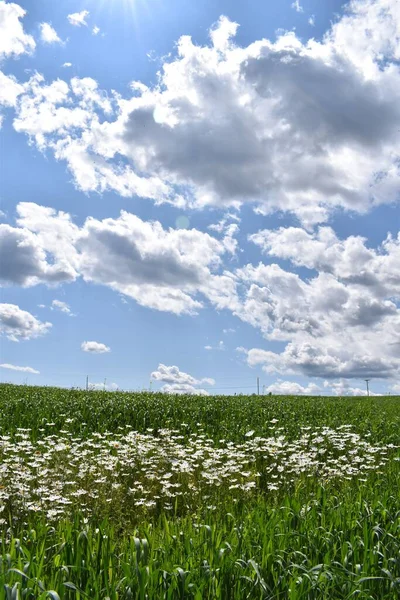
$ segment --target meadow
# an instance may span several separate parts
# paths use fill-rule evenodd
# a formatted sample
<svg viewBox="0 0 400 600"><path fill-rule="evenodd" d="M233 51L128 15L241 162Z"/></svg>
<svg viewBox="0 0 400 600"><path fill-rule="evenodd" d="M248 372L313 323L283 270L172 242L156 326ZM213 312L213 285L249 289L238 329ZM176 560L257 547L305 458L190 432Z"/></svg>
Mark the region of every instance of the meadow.
<svg viewBox="0 0 400 600"><path fill-rule="evenodd" d="M400 599L400 397L341 398L265 396L171 396L155 393L102 392L5 385L0 385L0 599L191 599L286 599L290 600L347 599Z"/></svg>

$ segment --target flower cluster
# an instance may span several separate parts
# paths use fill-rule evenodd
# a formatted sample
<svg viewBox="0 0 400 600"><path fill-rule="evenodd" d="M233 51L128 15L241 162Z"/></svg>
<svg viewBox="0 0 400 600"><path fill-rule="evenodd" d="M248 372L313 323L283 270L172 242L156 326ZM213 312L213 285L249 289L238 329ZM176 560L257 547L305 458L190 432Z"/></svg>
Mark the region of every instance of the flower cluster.
<svg viewBox="0 0 400 600"><path fill-rule="evenodd" d="M326 427L315 430L305 426L299 439L291 441L284 436L281 428L275 428L272 437L255 437L253 431L249 431L239 445L222 439L217 441L210 439L200 430L198 434L185 435L183 423L182 430L149 430L143 435L128 427L118 433L94 433L83 439L66 430L62 430L57 434L47 434L37 441L31 441L29 429L19 429L15 437L0 436L0 518L22 518L33 512L44 514L49 521L56 520L78 510L87 516L121 514L134 510L136 514L165 511L192 510L205 506L211 509L228 497L234 501L258 493L273 493L291 485L301 478L316 478L320 481L339 479L366 478L371 471L379 471L397 449L394 445L376 446L352 431L349 425L334 430Z"/></svg>

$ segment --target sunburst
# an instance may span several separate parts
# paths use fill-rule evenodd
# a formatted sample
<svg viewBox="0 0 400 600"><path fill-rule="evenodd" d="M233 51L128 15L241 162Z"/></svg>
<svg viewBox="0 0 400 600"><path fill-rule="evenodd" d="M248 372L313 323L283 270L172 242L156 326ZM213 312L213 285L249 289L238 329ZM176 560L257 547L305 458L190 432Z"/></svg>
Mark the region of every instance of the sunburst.
<svg viewBox="0 0 400 600"><path fill-rule="evenodd" d="M92 10L92 14L96 16L101 17L103 21L105 16L111 20L120 22L124 28L132 29L132 24L138 34L140 32L139 25L142 17L148 18L157 13L157 8L158 0L143 0L97 0L93 1Z"/></svg>

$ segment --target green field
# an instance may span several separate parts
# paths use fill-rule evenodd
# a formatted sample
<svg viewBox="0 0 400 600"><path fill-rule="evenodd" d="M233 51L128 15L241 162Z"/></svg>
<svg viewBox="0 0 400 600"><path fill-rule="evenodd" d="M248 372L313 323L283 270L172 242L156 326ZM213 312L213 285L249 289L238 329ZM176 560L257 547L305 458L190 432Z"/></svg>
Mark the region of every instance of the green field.
<svg viewBox="0 0 400 600"><path fill-rule="evenodd" d="M1 529L0 599L30 599L214 599L400 599L400 397L339 398L264 396L170 396L154 393L113 393L0 385L0 517Z"/></svg>

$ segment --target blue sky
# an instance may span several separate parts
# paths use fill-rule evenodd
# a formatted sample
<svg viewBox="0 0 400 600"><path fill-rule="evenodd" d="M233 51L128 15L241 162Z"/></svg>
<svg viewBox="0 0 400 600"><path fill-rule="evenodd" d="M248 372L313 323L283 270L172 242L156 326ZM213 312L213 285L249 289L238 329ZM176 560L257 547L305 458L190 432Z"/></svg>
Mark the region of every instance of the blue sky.
<svg viewBox="0 0 400 600"><path fill-rule="evenodd" d="M113 0L0 2L0 89L1 149L0 224L0 381L84 387L87 376L94 387L201 393L254 393L258 376L261 390L274 393L363 394L367 377L374 393L400 393L400 238L399 233L400 13L390 0L270 2Z"/></svg>

